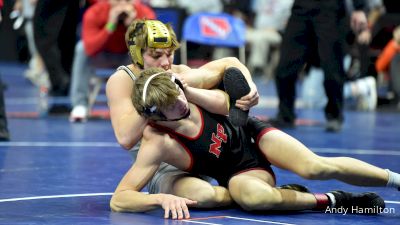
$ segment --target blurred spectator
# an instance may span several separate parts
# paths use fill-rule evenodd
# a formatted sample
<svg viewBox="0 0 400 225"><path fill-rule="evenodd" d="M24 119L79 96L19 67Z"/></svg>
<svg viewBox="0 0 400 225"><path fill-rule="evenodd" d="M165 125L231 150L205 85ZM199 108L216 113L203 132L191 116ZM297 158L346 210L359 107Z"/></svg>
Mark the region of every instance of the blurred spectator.
<svg viewBox="0 0 400 225"><path fill-rule="evenodd" d="M0 141L7 141L11 138L10 137L8 129L6 113L4 99L4 85L1 79L0 80ZM2 15L1 13L3 5L3 0L0 0L0 24L2 20Z"/></svg>
<svg viewBox="0 0 400 225"><path fill-rule="evenodd" d="M71 67L72 67L73 52L76 41L76 29L79 17L79 1L73 0L38 0L35 10L33 25L34 23L34 32L35 42L40 55L41 55L49 75L51 86L50 95L55 96L67 96L69 91ZM49 112L57 112L67 110L66 106L62 104L58 105L53 105Z"/></svg>
<svg viewBox="0 0 400 225"><path fill-rule="evenodd" d="M158 7L162 8L175 7L176 5L175 0L142 0L143 3L148 5L152 7Z"/></svg>
<svg viewBox="0 0 400 225"><path fill-rule="evenodd" d="M366 76L364 77L360 77L354 80L349 80L344 83L343 95L345 100L345 104L346 108L354 109L358 110L371 111L376 109L377 103L377 98L376 81L373 76ZM318 66L312 65L306 73L306 74L303 80L301 93L303 102L305 108L317 109L321 109L325 106L327 102L327 98L323 88L324 71ZM348 75L351 61L351 57L347 55L344 61L344 67L346 71Z"/></svg>
<svg viewBox="0 0 400 225"><path fill-rule="evenodd" d="M223 9L223 5L221 0L206 0L202 1L180 0L175 0L170 3L175 7L179 8L185 11L187 16L197 13L221 13ZM188 66L193 67L198 67L203 65L209 61L212 57L213 47L208 45L204 45L192 42L188 42L187 45L188 52L187 53L188 63L187 61Z"/></svg>
<svg viewBox="0 0 400 225"><path fill-rule="evenodd" d="M270 76L273 74L279 59L279 54L278 47L282 40L281 35L286 27L287 21L290 15L290 10L293 4L293 0L253 0L252 10L255 12L254 27L249 26L246 35L246 39L251 46L249 60L247 64L250 70L253 74L261 73ZM270 51L273 47L275 51Z"/></svg>
<svg viewBox="0 0 400 225"><path fill-rule="evenodd" d="M10 138L7 122L6 112L5 108L4 95L5 84L3 83L1 79L0 80L0 141L8 141Z"/></svg>
<svg viewBox="0 0 400 225"><path fill-rule="evenodd" d="M223 8L223 6L221 2L221 0L203 0L199 1L185 0L175 0L176 4L176 6L186 9L188 14L192 14L200 12L210 12L217 13L222 12Z"/></svg>
<svg viewBox="0 0 400 225"><path fill-rule="evenodd" d="M123 64L129 64L130 60L127 54L127 48L125 44L125 33L128 27L134 19L139 18L155 19L155 14L153 10L138 0L109 0L105 1L101 1L89 7L85 13L83 19L82 38L77 44L75 48L75 55L73 63L71 89L71 99L73 108L70 114L70 122L86 121L89 114L89 81L94 72L95 67L100 67L113 68Z"/></svg>
<svg viewBox="0 0 400 225"><path fill-rule="evenodd" d="M3 0L0 0L0 23L2 20L2 10L3 4Z"/></svg>
<svg viewBox="0 0 400 225"><path fill-rule="evenodd" d="M13 11L10 17L15 17L14 29L19 29L19 26L23 25L25 33L27 40L29 52L31 57L29 61L29 66L23 75L28 79L34 84L38 86L44 86L48 89L50 85L48 75L43 61L37 50L34 39L33 24L33 16L35 8L36 2L35 0L16 0L14 4Z"/></svg>
<svg viewBox="0 0 400 225"><path fill-rule="evenodd" d="M280 127L293 127L296 118L294 105L296 94L296 82L300 71L310 57L310 54L314 53L313 49L317 49L320 62L325 74L324 86L328 99L325 109L325 116L327 120L326 127L326 131L333 132L337 132L341 130L343 121L343 87L346 77L343 67L343 59L344 55L343 48L345 30L346 14L346 10L344 1L330 0L318 1L320 0L295 0L289 20L283 38L280 51L281 55L275 78L279 101L279 107L277 117L269 121L275 126ZM351 18L351 25L353 30L359 32L367 27L367 21L365 13L361 10L364 8L364 1L360 0L353 0L355 11L353 11Z"/></svg>
<svg viewBox="0 0 400 225"><path fill-rule="evenodd" d="M246 24L246 28L252 24L253 22L253 14L255 14L251 11L251 7L250 0L222 0L223 5L222 12L227 13L240 19ZM230 56L234 56L236 54L232 48L224 47L214 47L212 55L212 59L215 60ZM246 33L247 35L247 30Z"/></svg>
<svg viewBox="0 0 400 225"><path fill-rule="evenodd" d="M344 48L346 55L343 63L346 74L346 80L343 93L345 102L345 107L347 108L359 110L370 111L375 110L377 105L377 91L375 78L369 68L370 66L369 46L370 40L370 29L364 29L358 33L354 33L348 25L345 32L348 33L347 38L348 43L345 41ZM327 98L323 88L324 71L320 68L318 61L317 65L312 65L304 78L302 88L302 99L305 106L303 107L321 109L327 104ZM379 0L366 0L367 5L366 10L368 13L368 22L370 27L376 20L376 15L381 9L383 3ZM352 0L347 0L346 6L349 16L354 9ZM318 52L317 51L311 55L317 58L313 60L319 61L318 57Z"/></svg>
<svg viewBox="0 0 400 225"><path fill-rule="evenodd" d="M389 41L382 52L378 57L376 64L376 68L378 75L378 79L381 83L386 82L390 82L390 87L393 91L395 95L395 99L397 103L398 108L400 109L400 26L397 26L393 32L393 39Z"/></svg>
<svg viewBox="0 0 400 225"><path fill-rule="evenodd" d="M398 0L382 0L383 5L377 13L375 21L377 21L370 27L371 37L371 47L378 49L383 49L386 44L392 39L392 33L395 27L400 24L400 5Z"/></svg>
<svg viewBox="0 0 400 225"><path fill-rule="evenodd" d="M371 30L379 16L382 14L384 8L381 0L366 0L366 7L365 11L367 12L368 29L364 29L356 33L349 29L347 37L347 41L349 45L348 53L352 56L351 66L348 73L349 79L355 79L373 75L375 74L375 70L372 63L376 60L371 57L371 40L372 42ZM351 0L346 0L349 15L353 10L354 8Z"/></svg>
<svg viewBox="0 0 400 225"><path fill-rule="evenodd" d="M246 23L246 42L250 45L249 58L246 64L253 75L267 74L271 76L277 64L279 57L278 47L281 42L281 34L286 26L287 20L290 14L290 9L293 3L293 0L254 0L250 5L248 1L232 0L224 0L224 11L241 19ZM214 52L213 58L216 59L228 56L234 54L231 49L223 48L216 48Z"/></svg>
<svg viewBox="0 0 400 225"><path fill-rule="evenodd" d="M240 19L245 23L246 27L246 36L248 33L247 31L248 27L252 27L253 22L254 14L252 11L251 5L248 1L234 0L224 0L222 1L223 5L223 12L231 15ZM230 56L235 56L236 54L232 48L224 47L215 47L212 56L213 60L215 60ZM252 72L251 69L250 72Z"/></svg>

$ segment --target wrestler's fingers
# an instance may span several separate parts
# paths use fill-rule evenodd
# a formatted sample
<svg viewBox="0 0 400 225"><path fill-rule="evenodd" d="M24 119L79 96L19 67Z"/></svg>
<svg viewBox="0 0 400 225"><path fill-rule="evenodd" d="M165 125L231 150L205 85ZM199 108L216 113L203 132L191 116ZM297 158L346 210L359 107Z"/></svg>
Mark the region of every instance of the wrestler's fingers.
<svg viewBox="0 0 400 225"><path fill-rule="evenodd" d="M183 210L184 206L186 206L183 200L182 200L180 204L178 205L176 210L177 212L177 219L183 219L183 214L184 208Z"/></svg>
<svg viewBox="0 0 400 225"><path fill-rule="evenodd" d="M189 219L190 218L190 214L189 211L188 206L197 204L197 201L189 200L190 199L185 199L185 201L183 205L182 206L183 211L184 213L185 219Z"/></svg>
<svg viewBox="0 0 400 225"><path fill-rule="evenodd" d="M235 106L243 110L247 110L252 107L258 104L259 100L259 98L257 97L255 97L249 100L245 100L239 99L235 102Z"/></svg>
<svg viewBox="0 0 400 225"><path fill-rule="evenodd" d="M184 212L184 217L185 219L189 219L190 217L190 213L188 208L186 204L182 206L183 214Z"/></svg>
<svg viewBox="0 0 400 225"><path fill-rule="evenodd" d="M165 210L164 213L164 218L167 219L168 219L170 214L170 210L169 207L167 207L163 210Z"/></svg>
<svg viewBox="0 0 400 225"><path fill-rule="evenodd" d="M171 206L170 210L171 212L171 218L173 219L177 219L177 210L175 206Z"/></svg>
<svg viewBox="0 0 400 225"><path fill-rule="evenodd" d="M259 98L259 95L257 91L250 91L252 92L248 92L250 93L240 98L240 100L247 101L254 101L254 100Z"/></svg>

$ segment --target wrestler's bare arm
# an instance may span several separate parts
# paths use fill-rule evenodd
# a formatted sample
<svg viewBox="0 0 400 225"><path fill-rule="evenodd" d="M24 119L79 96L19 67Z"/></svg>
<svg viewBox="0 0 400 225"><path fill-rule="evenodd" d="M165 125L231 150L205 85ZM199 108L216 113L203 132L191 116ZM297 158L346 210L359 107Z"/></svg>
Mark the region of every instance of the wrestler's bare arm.
<svg viewBox="0 0 400 225"><path fill-rule="evenodd" d="M189 218L190 216L187 206L196 204L196 202L188 199L166 194L147 194L140 192L142 189L154 175L160 164L168 154L165 154L170 148L177 147L172 145L168 135L158 133L148 126L144 132L142 142L137 159L133 165L119 183L110 202L110 206L113 211L122 212L142 212L154 209L161 206L165 211L164 217L169 219L170 212L173 219Z"/></svg>
<svg viewBox="0 0 400 225"><path fill-rule="evenodd" d="M131 149L141 139L144 128L147 124L147 120L139 115L137 113L135 109L132 104L131 97L133 86L133 82L131 78L125 72L120 70L121 71L117 71L108 79L106 87L106 93L108 101L108 105L110 110L110 115L113 128L116 137L119 144L126 149Z"/></svg>
<svg viewBox="0 0 400 225"><path fill-rule="evenodd" d="M252 79L249 71L237 58L233 57L224 58L212 61L196 69L191 69L186 66L181 65L172 67L172 71L179 73L180 77L186 81L189 86L193 87L206 89L215 88L222 80L224 72L227 68L234 67L238 68L243 74L248 82L251 89L250 93L242 98L236 102L238 107L246 110L255 105L258 104L259 99L259 95L255 84Z"/></svg>
<svg viewBox="0 0 400 225"><path fill-rule="evenodd" d="M211 90L195 88L187 86L185 88L185 95L188 101L197 105L212 113L218 114L221 115L227 115L229 111L229 97L224 91L217 89Z"/></svg>

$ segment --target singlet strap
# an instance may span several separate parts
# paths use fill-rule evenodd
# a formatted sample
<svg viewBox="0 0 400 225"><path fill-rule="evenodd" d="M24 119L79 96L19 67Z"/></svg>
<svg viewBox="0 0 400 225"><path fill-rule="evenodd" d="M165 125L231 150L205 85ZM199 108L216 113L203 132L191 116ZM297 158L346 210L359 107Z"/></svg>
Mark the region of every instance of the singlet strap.
<svg viewBox="0 0 400 225"><path fill-rule="evenodd" d="M119 70L123 70L130 76L133 81L137 80L136 79L136 76L127 66L123 65L121 66L120 66L116 69Z"/></svg>

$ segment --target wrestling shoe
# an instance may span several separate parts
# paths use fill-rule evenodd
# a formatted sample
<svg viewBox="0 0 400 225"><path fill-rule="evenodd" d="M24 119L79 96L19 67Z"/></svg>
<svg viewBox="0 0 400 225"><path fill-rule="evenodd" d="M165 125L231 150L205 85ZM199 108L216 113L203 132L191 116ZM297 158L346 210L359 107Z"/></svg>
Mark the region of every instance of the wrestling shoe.
<svg viewBox="0 0 400 225"><path fill-rule="evenodd" d="M89 112L87 107L82 105L77 105L79 106L75 106L71 112L69 118L70 122L86 122L89 115Z"/></svg>
<svg viewBox="0 0 400 225"><path fill-rule="evenodd" d="M325 126L325 130L328 132L339 132L341 131L343 122L337 119L331 119L329 120L328 120Z"/></svg>
<svg viewBox="0 0 400 225"><path fill-rule="evenodd" d="M370 76L371 77L366 77L357 81L357 84L363 87L359 87L360 91L360 95L358 99L357 106L358 110L372 111L376 109L377 105L377 91L375 78Z"/></svg>
<svg viewBox="0 0 400 225"><path fill-rule="evenodd" d="M351 192L337 191L332 191L327 193L330 200L332 194L335 199L334 201L335 203L333 208L339 208L348 209L348 213L371 214L377 214L383 211L385 207L385 202L380 196L375 193L371 192L367 192L359 194L349 193Z"/></svg>
<svg viewBox="0 0 400 225"><path fill-rule="evenodd" d="M229 95L230 99L229 118L233 125L242 126L246 124L247 122L249 110L244 111L235 106L236 100L237 100L246 95L250 92L250 87L241 71L239 69L231 67L225 70L223 80L225 91Z"/></svg>
<svg viewBox="0 0 400 225"><path fill-rule="evenodd" d="M284 184L286 185L282 185L276 188L281 189L292 190L305 193L311 193L309 189L305 186L297 184Z"/></svg>

